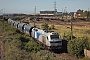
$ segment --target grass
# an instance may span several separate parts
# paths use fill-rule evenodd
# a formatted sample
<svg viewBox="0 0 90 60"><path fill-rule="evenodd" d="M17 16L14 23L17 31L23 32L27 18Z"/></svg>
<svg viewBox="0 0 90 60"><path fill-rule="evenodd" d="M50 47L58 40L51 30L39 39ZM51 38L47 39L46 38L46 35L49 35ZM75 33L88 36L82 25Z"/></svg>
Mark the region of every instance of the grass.
<svg viewBox="0 0 90 60"><path fill-rule="evenodd" d="M41 51L43 50L36 52L38 53L28 52L26 50L22 50L21 47L22 42L19 40L21 40L20 37L26 37L24 39L28 41L29 40L35 43L31 37L30 39L30 37L25 35L24 33L24 35L16 32L17 30L17 29L6 22L5 22L2 20L0 20L0 26L1 30L0 28L0 34L4 35L3 36L4 47L5 53L5 59L3 60L35 60L36 59L41 60L45 59L43 60L54 60L52 59L56 60L54 59L61 60L59 59L65 60L69 60L69 58L62 57L58 57L54 55L54 54L49 52L45 52L45 50ZM90 35L89 30L90 32L90 28L88 27L83 27L73 26L73 35L77 37L81 37L86 36L89 38L89 42L90 42L90 37L89 37ZM61 35L62 39L65 32L65 34L70 34L70 26L64 25L55 25L55 28L57 29L53 30L57 32ZM89 60L89 58L84 57L86 58L80 59L82 60L86 60L84 59ZM41 24L36 24L36 26L41 27ZM50 24L49 26L51 26Z"/></svg>
<svg viewBox="0 0 90 60"><path fill-rule="evenodd" d="M0 29L1 27L0 31L0 35L4 36L2 38L2 40L4 48L4 56L5 54L4 60L26 60L24 59L29 60L30 59L31 60L31 57L30 52L26 52L26 51L21 49L21 43L22 43L20 39L20 37L27 37L28 39L28 36L27 36L23 34L17 33L17 31L16 33L17 29L6 22L2 20L0 20ZM29 39L30 40L33 40L31 39L30 38L29 36ZM22 57L23 57L23 58L22 59Z"/></svg>
<svg viewBox="0 0 90 60"><path fill-rule="evenodd" d="M71 60L67 57L63 57L65 58L57 56L55 54L48 51L42 50L44 51L41 50L36 53L37 52L31 52L24 49L22 49L22 45L24 47L25 44L30 42L32 42L35 46L37 44L34 40L25 34L21 33L18 33L16 28L12 26L6 22L2 20L0 20L0 29L1 27L0 31L0 35L4 36L2 38L2 40L4 48L4 56L5 54L4 60L56 60L54 59L61 60L59 59L67 60ZM24 40L28 40L26 41ZM37 45L36 47L38 47ZM29 40L29 42L28 41Z"/></svg>
<svg viewBox="0 0 90 60"><path fill-rule="evenodd" d="M85 57L80 59L78 60L90 60L90 58L89 57Z"/></svg>
<svg viewBox="0 0 90 60"><path fill-rule="evenodd" d="M82 27L78 26L73 26L73 35L76 37L87 37L90 44L90 27L86 26L80 26ZM54 31L59 33L63 39L64 32L67 36L68 33L69 35L71 31L70 30L70 26L68 25L55 25L55 29L56 28ZM86 57L82 58L78 60L90 60L90 58ZM37 24L38 27L42 26L40 25L42 24ZM49 26L51 26L50 23Z"/></svg>
<svg viewBox="0 0 90 60"><path fill-rule="evenodd" d="M85 26L79 27L81 26L75 26L71 27L73 28L72 32L73 30L73 35L76 37L84 37L84 36L88 37L90 43L90 32L89 34L90 29L87 25L87 27ZM70 34L71 30L70 32L70 26L68 25L55 25L55 29L56 28L54 31L59 33L63 39L63 35L65 34L68 35L66 34ZM41 24L43 23L39 24L36 24L37 27L41 28ZM51 24L47 24L50 26L51 26ZM88 31L88 32L87 33L87 31Z"/></svg>

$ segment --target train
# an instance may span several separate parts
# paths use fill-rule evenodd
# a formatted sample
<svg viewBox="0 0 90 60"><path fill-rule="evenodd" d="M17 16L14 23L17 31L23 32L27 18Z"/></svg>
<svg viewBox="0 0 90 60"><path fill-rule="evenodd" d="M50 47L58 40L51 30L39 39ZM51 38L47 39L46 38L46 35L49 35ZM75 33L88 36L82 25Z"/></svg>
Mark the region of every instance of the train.
<svg viewBox="0 0 90 60"><path fill-rule="evenodd" d="M62 47L62 39L60 35L61 34L59 34L56 32L49 30L47 30L33 26L33 25L20 22L18 22L9 18L8 21L8 23L20 30L20 31L25 33L29 35L29 36L33 38L37 41L45 46L49 49L61 49Z"/></svg>

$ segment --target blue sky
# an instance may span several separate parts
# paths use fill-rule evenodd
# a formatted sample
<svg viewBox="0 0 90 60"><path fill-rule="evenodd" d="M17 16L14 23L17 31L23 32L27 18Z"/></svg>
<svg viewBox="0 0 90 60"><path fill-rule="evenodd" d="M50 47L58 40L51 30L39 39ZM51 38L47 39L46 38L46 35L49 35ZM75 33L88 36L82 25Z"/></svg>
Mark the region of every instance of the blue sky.
<svg viewBox="0 0 90 60"><path fill-rule="evenodd" d="M62 8L65 9L63 8L68 7L66 8L67 12L68 12L72 11L70 12L74 11L74 12L78 10L79 9L88 10L89 7L90 9L90 0L0 0L0 10L5 8L5 13L25 13L29 14L34 13L34 9L36 5L36 13L39 13L40 10L54 10L54 1L58 2L57 3L57 9L58 11L62 11Z"/></svg>

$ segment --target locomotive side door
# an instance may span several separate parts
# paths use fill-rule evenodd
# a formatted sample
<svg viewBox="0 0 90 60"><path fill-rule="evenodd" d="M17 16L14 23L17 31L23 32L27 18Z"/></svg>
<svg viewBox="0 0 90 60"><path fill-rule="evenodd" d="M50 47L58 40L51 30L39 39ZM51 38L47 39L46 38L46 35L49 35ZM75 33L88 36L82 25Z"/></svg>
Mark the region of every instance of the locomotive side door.
<svg viewBox="0 0 90 60"><path fill-rule="evenodd" d="M44 36L42 36L42 43L46 45L46 37Z"/></svg>
<svg viewBox="0 0 90 60"><path fill-rule="evenodd" d="M46 45L49 46L50 46L50 41L48 40L50 40L48 35L46 38Z"/></svg>

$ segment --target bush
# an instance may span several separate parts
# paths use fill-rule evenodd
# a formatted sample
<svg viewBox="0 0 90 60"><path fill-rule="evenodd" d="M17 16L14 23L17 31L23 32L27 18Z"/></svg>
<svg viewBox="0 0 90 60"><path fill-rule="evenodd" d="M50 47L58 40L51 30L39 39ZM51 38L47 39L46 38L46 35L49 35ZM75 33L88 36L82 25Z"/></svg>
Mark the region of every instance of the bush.
<svg viewBox="0 0 90 60"><path fill-rule="evenodd" d="M47 23L43 23L41 26L41 28L43 28L47 30L51 30L56 28L55 27L54 25L48 26L48 24Z"/></svg>
<svg viewBox="0 0 90 60"><path fill-rule="evenodd" d="M58 56L54 53L47 50L41 50L39 51L33 55L34 60L71 60L71 59L65 56L59 55L61 56Z"/></svg>
<svg viewBox="0 0 90 60"><path fill-rule="evenodd" d="M25 34L21 32L13 26L12 26L5 21L4 20L0 20L0 29L1 27L0 32L2 37L3 36L2 38L4 39L2 39L4 51L5 55L4 53L5 57L4 55L4 60L32 60L32 59L31 55L32 56L29 51L28 53L25 49L25 46L28 51L30 47L31 49L31 51L38 51L40 48L40 46L36 45L38 44L34 42L36 41L32 40L32 38L29 38L31 37L25 35ZM28 42L28 41L32 41L33 42Z"/></svg>
<svg viewBox="0 0 90 60"><path fill-rule="evenodd" d="M44 29L48 30L48 26L49 27L47 23L43 23L41 26L41 28L46 28Z"/></svg>
<svg viewBox="0 0 90 60"><path fill-rule="evenodd" d="M50 27L47 29L52 30L52 28Z"/></svg>
<svg viewBox="0 0 90 60"><path fill-rule="evenodd" d="M90 34L90 30L86 30L88 31L85 31L85 34Z"/></svg>
<svg viewBox="0 0 90 60"><path fill-rule="evenodd" d="M30 41L25 45L25 49L28 51L32 52L36 52L40 50L41 48L42 47L37 44L33 42L30 42Z"/></svg>
<svg viewBox="0 0 90 60"><path fill-rule="evenodd" d="M66 35L64 32L63 39L63 40L70 41L71 39L71 38L70 34ZM72 35L72 39L75 39L77 37L73 36Z"/></svg>
<svg viewBox="0 0 90 60"><path fill-rule="evenodd" d="M55 26L53 25L51 25L51 29L55 29Z"/></svg>
<svg viewBox="0 0 90 60"><path fill-rule="evenodd" d="M73 40L68 42L67 49L68 49L68 53L75 55L76 57L80 57L84 56L84 50L86 47L86 50L89 46L88 39L85 37L80 37L82 38L77 38Z"/></svg>

